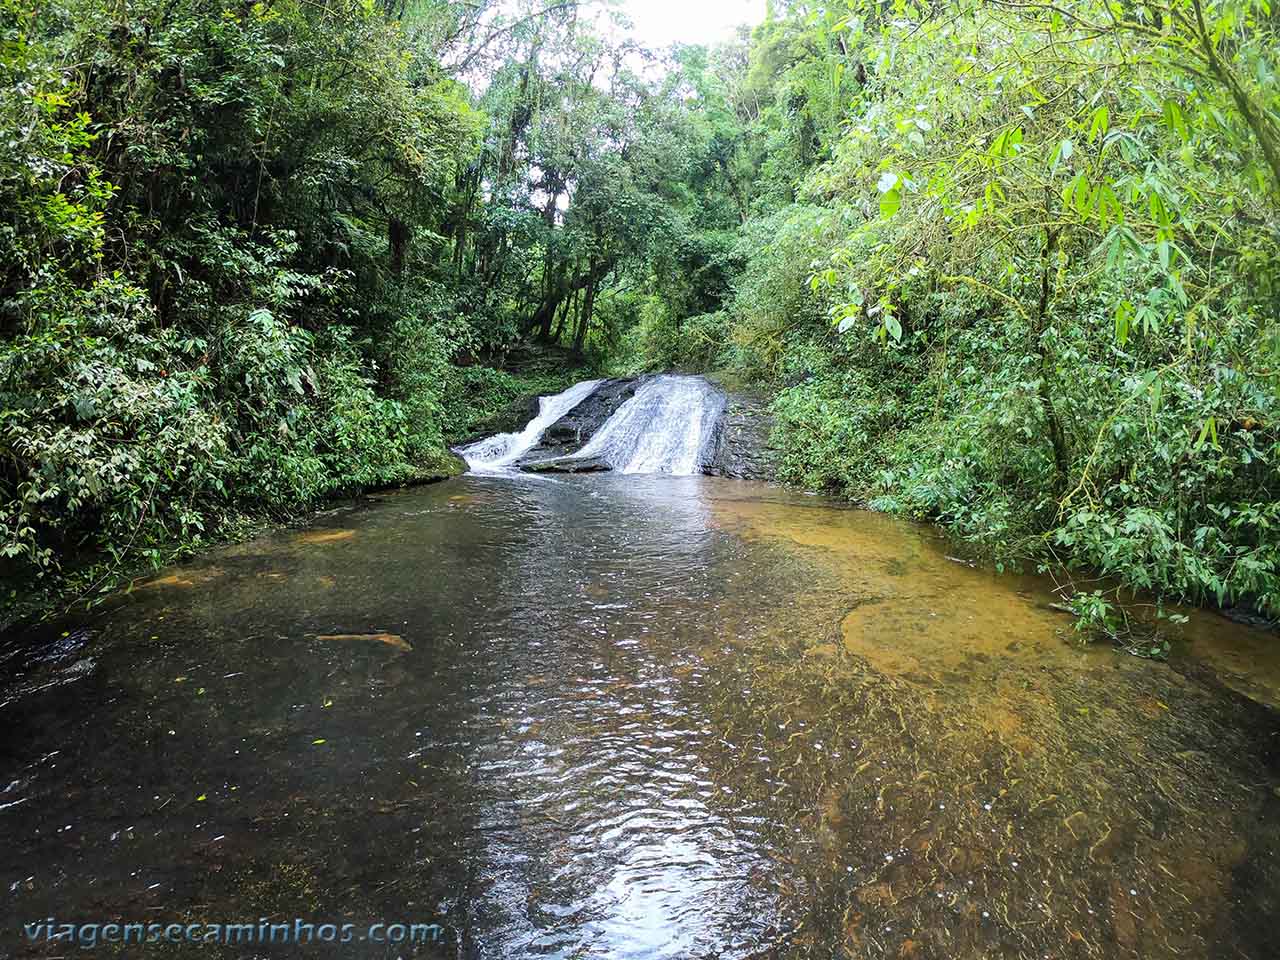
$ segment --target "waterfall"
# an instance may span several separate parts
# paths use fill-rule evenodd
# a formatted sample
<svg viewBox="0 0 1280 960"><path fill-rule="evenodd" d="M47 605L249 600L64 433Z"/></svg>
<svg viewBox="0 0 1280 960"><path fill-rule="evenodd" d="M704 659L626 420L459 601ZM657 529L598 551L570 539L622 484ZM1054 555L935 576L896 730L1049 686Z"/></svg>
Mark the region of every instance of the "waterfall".
<svg viewBox="0 0 1280 960"><path fill-rule="evenodd" d="M558 395L539 397L539 414L519 433L500 434L481 440L457 450L471 470L479 473L504 471L512 467L519 457L535 445L546 428L553 424L589 396L601 381L591 380L578 383Z"/></svg>
<svg viewBox="0 0 1280 960"><path fill-rule="evenodd" d="M662 375L646 383L626 401L575 456L579 458L597 457L621 473L660 473L688 475L700 472L703 451L712 438L716 423L724 407L724 396L701 377Z"/></svg>

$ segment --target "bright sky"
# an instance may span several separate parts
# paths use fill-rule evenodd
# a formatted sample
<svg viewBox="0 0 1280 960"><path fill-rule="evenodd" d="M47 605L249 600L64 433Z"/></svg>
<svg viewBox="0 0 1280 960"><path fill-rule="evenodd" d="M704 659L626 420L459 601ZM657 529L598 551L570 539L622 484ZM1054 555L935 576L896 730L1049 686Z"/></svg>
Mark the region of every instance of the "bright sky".
<svg viewBox="0 0 1280 960"><path fill-rule="evenodd" d="M738 24L757 25L765 19L765 0L622 0L620 7L635 24L633 38L651 48L664 47L673 43L710 44L729 38Z"/></svg>

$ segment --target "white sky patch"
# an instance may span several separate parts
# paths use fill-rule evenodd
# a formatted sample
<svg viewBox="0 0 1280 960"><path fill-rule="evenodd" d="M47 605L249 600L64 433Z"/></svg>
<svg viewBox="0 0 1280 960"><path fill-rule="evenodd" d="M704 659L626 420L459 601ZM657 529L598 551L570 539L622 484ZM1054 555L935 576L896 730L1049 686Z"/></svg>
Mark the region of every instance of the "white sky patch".
<svg viewBox="0 0 1280 960"><path fill-rule="evenodd" d="M711 45L732 38L736 27L742 24L754 26L764 21L766 0L622 0L617 8L633 21L634 27L630 34L631 38L650 48L663 48L675 43Z"/></svg>
<svg viewBox="0 0 1280 960"><path fill-rule="evenodd" d="M712 46L733 39L740 25L754 28L766 18L768 0L579 0L578 17L592 24L595 30L615 43L628 40L659 56L655 58L629 57L624 61L637 73L651 79L661 74L664 67L661 55L675 44ZM475 28L481 36L498 22L506 25L545 7L544 0L498 0L484 10ZM460 48L443 57L446 68L452 70L456 78L470 86L474 93L481 94L489 84L487 68L492 64L478 57L469 69L454 69L471 51ZM631 21L631 27L623 30L616 21L620 15Z"/></svg>

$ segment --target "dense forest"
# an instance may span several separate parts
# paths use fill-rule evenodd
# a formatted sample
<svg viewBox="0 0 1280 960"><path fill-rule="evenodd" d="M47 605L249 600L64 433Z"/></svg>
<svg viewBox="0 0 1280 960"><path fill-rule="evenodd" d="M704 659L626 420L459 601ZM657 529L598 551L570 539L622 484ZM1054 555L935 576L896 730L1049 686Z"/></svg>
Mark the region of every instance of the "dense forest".
<svg viewBox="0 0 1280 960"><path fill-rule="evenodd" d="M1280 47L1280 22L1264 0L771 2L765 21L719 47L638 48L608 7L571 0L0 0L0 547L8 602L113 589L115 576L229 534L248 518L284 518L334 495L453 471L448 449L516 399L596 373L698 370L769 392L785 478L892 512L940 521L997 563L1064 564L1169 598L1280 611ZM1076 605L1100 630L1114 629L1108 593L1083 592Z"/></svg>

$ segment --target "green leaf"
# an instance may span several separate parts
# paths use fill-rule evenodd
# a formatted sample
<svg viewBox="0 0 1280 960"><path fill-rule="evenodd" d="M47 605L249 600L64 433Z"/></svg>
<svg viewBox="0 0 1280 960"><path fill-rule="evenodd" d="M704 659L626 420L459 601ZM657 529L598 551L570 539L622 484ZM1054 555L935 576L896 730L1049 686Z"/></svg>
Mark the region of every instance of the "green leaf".
<svg viewBox="0 0 1280 960"><path fill-rule="evenodd" d="M1122 346L1127 343L1134 311L1132 303L1126 300L1122 300L1117 304L1115 312L1115 333L1116 341Z"/></svg>
<svg viewBox="0 0 1280 960"><path fill-rule="evenodd" d="M1209 417L1204 423L1194 446L1194 450L1199 453L1209 440L1216 449L1218 446L1215 417Z"/></svg>
<svg viewBox="0 0 1280 960"><path fill-rule="evenodd" d="M1055 173L1061 165L1068 162L1073 154L1074 148L1071 140L1064 138L1055 148L1052 155L1050 163L1050 172Z"/></svg>
<svg viewBox="0 0 1280 960"><path fill-rule="evenodd" d="M880 199L879 206L881 216L885 219L891 218L895 215L899 208L901 203L901 192L897 189L893 189L883 194Z"/></svg>
<svg viewBox="0 0 1280 960"><path fill-rule="evenodd" d="M1107 229L1113 221L1118 224L1123 221L1123 208L1110 183L1104 181L1098 185L1095 197L1096 210L1102 229Z"/></svg>
<svg viewBox="0 0 1280 960"><path fill-rule="evenodd" d="M1023 141L1023 132L1021 127L1015 127L1001 132L993 141L987 152L990 157L998 158L1015 156Z"/></svg>
<svg viewBox="0 0 1280 960"><path fill-rule="evenodd" d="M1095 141L1098 136L1106 134L1109 128L1109 109L1104 105L1097 108L1092 115L1088 137L1091 143Z"/></svg>
<svg viewBox="0 0 1280 960"><path fill-rule="evenodd" d="M1074 207L1081 220L1087 218L1094 205L1094 192L1085 174L1082 170L1068 185L1064 190L1062 197L1065 206Z"/></svg>
<svg viewBox="0 0 1280 960"><path fill-rule="evenodd" d="M1173 132L1185 143L1189 141L1189 130L1185 118L1179 105L1173 99L1166 99L1163 104L1163 116L1167 127Z"/></svg>

